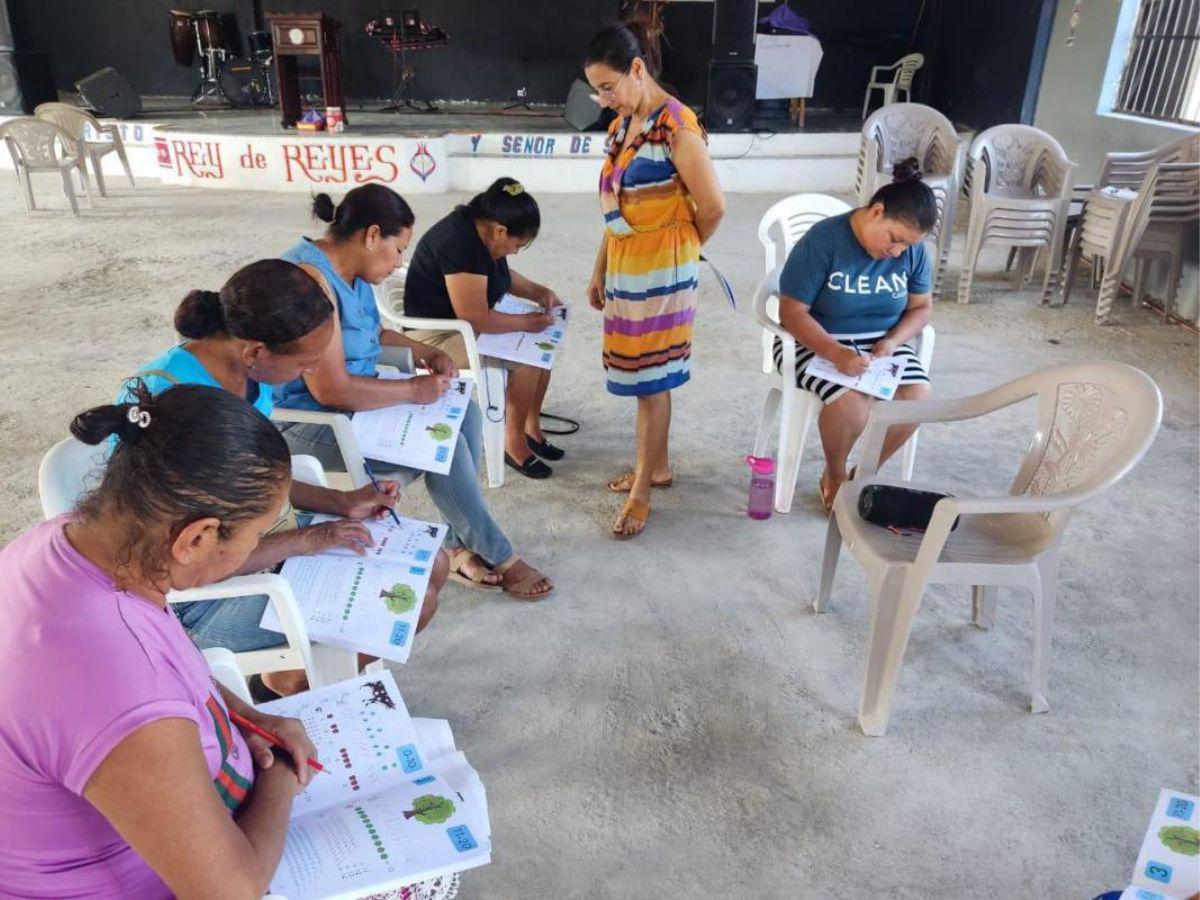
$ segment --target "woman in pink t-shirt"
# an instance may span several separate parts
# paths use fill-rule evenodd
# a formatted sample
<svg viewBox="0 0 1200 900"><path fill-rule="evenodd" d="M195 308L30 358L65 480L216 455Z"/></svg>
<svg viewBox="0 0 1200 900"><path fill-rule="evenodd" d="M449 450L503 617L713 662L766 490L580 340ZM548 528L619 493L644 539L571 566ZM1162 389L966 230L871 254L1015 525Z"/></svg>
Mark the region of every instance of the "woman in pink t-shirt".
<svg viewBox="0 0 1200 900"><path fill-rule="evenodd" d="M241 398L217 388L182 384L153 397L142 386L131 403L99 407L77 416L70 430L89 445L120 436L100 484L71 514L37 525L0 551L0 828L0 897L262 897L280 859L293 798L307 783L313 747L299 721L258 714L218 687L166 601L167 591L211 583L237 570L279 513L291 482L288 446L272 425ZM230 708L285 738L287 754L277 760L265 742L230 725Z"/></svg>

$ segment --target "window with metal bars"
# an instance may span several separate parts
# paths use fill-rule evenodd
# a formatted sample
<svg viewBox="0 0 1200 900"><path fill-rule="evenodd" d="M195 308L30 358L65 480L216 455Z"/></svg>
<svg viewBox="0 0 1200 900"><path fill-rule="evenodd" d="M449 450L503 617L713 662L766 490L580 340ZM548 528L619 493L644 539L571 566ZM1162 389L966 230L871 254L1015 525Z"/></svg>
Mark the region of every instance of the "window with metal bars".
<svg viewBox="0 0 1200 900"><path fill-rule="evenodd" d="M1200 0L1139 0L1135 25L1129 44L1114 107L1116 111L1154 119L1200 125Z"/></svg>

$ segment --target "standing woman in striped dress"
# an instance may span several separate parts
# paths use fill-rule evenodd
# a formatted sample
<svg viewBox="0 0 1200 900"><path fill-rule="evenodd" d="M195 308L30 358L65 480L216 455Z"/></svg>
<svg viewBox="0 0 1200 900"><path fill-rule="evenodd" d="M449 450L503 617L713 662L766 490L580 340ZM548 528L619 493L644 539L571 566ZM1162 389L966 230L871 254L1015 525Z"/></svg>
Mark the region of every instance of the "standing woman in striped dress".
<svg viewBox="0 0 1200 900"><path fill-rule="evenodd" d="M609 130L609 147L600 180L600 204L605 226L588 291L589 304L604 313L603 359L610 393L638 398L635 469L609 482L609 491L630 494L611 529L618 540L640 535L648 519L651 487L669 487L673 479L668 452L672 389L689 381L692 326L696 309L700 247L716 230L725 206L706 143L707 139L692 110L661 88L647 64L638 27L621 23L604 28L590 42L584 64L586 76L603 106L618 112Z"/></svg>

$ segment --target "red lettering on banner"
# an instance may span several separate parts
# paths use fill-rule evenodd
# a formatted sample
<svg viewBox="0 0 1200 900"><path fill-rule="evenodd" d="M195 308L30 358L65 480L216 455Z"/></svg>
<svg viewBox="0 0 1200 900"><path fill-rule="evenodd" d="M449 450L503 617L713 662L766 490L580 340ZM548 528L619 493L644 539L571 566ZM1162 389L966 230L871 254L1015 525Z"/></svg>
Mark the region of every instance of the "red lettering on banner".
<svg viewBox="0 0 1200 900"><path fill-rule="evenodd" d="M351 179L358 184L374 181L393 182L399 173L399 168L394 161L395 149L392 145L378 145L373 152L368 144L337 143L321 144L312 142L301 144L282 144L286 181L306 180L318 184L345 183Z"/></svg>
<svg viewBox="0 0 1200 900"><path fill-rule="evenodd" d="M170 144L174 154L177 174L182 175L185 166L191 176L202 178L223 179L223 169L219 143L212 142L172 140Z"/></svg>
<svg viewBox="0 0 1200 900"><path fill-rule="evenodd" d="M167 140L161 137L155 137L154 143L155 147L157 164L161 168L172 169L172 164L170 150Z"/></svg>
<svg viewBox="0 0 1200 900"><path fill-rule="evenodd" d="M252 144L246 144L246 151L239 158L239 165L244 169L266 169L266 158L264 154L260 152L256 152Z"/></svg>

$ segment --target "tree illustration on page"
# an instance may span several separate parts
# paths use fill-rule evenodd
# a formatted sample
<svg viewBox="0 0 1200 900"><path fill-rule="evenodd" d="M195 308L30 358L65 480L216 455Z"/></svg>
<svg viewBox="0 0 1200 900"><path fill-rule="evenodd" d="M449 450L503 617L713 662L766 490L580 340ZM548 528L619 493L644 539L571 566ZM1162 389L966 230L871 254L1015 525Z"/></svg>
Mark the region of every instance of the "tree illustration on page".
<svg viewBox="0 0 1200 900"><path fill-rule="evenodd" d="M1200 830L1187 826L1165 826L1158 831L1159 838L1166 847L1179 854L1189 856L1195 856L1200 854Z"/></svg>
<svg viewBox="0 0 1200 900"><path fill-rule="evenodd" d="M431 825L443 823L453 815L456 809L452 801L447 798L436 795L423 795L413 800L413 809L403 812L405 819L415 818L424 824Z"/></svg>
<svg viewBox="0 0 1200 900"><path fill-rule="evenodd" d="M379 595L384 601L389 611L398 615L406 613L415 608L417 600L415 592L411 586L401 583L397 583L387 590L382 590Z"/></svg>
<svg viewBox="0 0 1200 900"><path fill-rule="evenodd" d="M426 431L430 434L433 439L437 441L446 441L453 435L453 429L448 424L442 423L438 423L426 427Z"/></svg>

